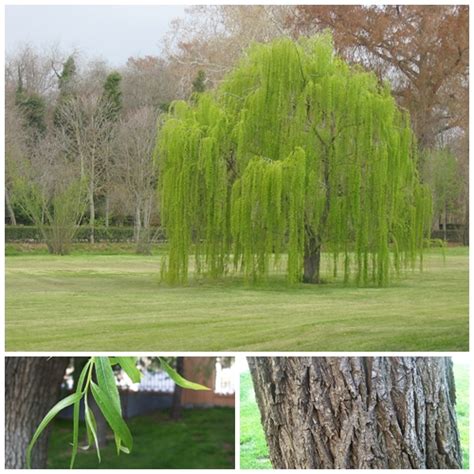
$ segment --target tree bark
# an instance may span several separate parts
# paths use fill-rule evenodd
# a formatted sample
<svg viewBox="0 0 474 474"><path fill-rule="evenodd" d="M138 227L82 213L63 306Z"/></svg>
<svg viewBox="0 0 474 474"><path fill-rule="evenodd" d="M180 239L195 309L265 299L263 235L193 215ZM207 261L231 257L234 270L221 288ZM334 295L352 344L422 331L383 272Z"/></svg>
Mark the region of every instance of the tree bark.
<svg viewBox="0 0 474 474"><path fill-rule="evenodd" d="M6 357L5 362L5 468L10 469L21 469L26 468L26 450L37 427L49 410L58 400L60 385L70 358L22 357ZM36 444L32 454L32 468L46 469L49 428L41 436Z"/></svg>
<svg viewBox="0 0 474 474"><path fill-rule="evenodd" d="M135 209L134 230L134 236L135 244L139 244L140 240L141 224L141 217L140 204L137 202Z"/></svg>
<svg viewBox="0 0 474 474"><path fill-rule="evenodd" d="M110 203L109 192L110 191L106 190L105 199L105 227L107 228L109 227L110 213Z"/></svg>
<svg viewBox="0 0 474 474"><path fill-rule="evenodd" d="M248 358L256 396L269 449L271 462L275 468L307 469L340 468L372 469L401 468L421 469L428 468L442 469L463 467L455 411L455 390L451 358L423 357L274 357Z"/></svg>
<svg viewBox="0 0 474 474"><path fill-rule="evenodd" d="M180 419L182 415L182 393L183 389L179 386L175 385L173 396L171 411L170 415L171 419L176 420ZM176 362L176 369L179 374L183 374L184 370L184 357L177 357Z"/></svg>
<svg viewBox="0 0 474 474"><path fill-rule="evenodd" d="M469 195L467 201L466 205L465 220L464 224L463 237L463 245L469 246Z"/></svg>
<svg viewBox="0 0 474 474"><path fill-rule="evenodd" d="M14 211L9 195L9 191L5 185L5 201L6 207L11 225L17 225L16 217Z"/></svg>
<svg viewBox="0 0 474 474"><path fill-rule="evenodd" d="M94 190L94 186L92 178L91 179L91 180L89 192L89 208L90 214L89 218L90 234L90 242L92 245L95 241L94 233L95 221L95 211Z"/></svg>
<svg viewBox="0 0 474 474"><path fill-rule="evenodd" d="M321 283L320 276L321 245L318 238L311 236L307 236L305 240L304 261L304 266L303 283L310 283L317 284Z"/></svg>
<svg viewBox="0 0 474 474"><path fill-rule="evenodd" d="M444 241L447 242L447 227L448 217L447 202L445 202L444 211L444 216L443 231Z"/></svg>

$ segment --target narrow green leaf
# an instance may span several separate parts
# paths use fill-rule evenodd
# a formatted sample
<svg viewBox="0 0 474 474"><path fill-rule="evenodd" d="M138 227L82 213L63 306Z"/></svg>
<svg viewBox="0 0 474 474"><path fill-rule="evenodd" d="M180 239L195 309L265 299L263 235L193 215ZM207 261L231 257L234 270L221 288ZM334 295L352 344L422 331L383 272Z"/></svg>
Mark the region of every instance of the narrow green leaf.
<svg viewBox="0 0 474 474"><path fill-rule="evenodd" d="M120 398L117 387L114 373L111 365L111 361L109 357L95 357L96 365L96 372L98 385L109 397L111 402L114 406L119 414L121 415L121 409ZM117 450L117 454L120 454L121 440L116 432L114 436Z"/></svg>
<svg viewBox="0 0 474 474"><path fill-rule="evenodd" d="M127 374L129 376L133 383L139 383L141 379L142 374L136 366L136 357L115 357L116 361Z"/></svg>
<svg viewBox="0 0 474 474"><path fill-rule="evenodd" d="M120 397L117 388L115 376L108 357L95 357L95 366L98 386L108 395L114 406L120 415L121 413Z"/></svg>
<svg viewBox="0 0 474 474"><path fill-rule="evenodd" d="M36 442L41 434L54 417L62 410L67 407L73 404L77 401L82 397L82 393L74 393L61 400L55 405L51 409L45 416L36 430L28 446L26 454L26 463L28 468L31 468L31 456L32 450Z"/></svg>
<svg viewBox="0 0 474 474"><path fill-rule="evenodd" d="M89 447L93 444L95 446L99 463L101 462L100 448L97 435L97 426L96 421L94 415L92 411L89 407L87 403L87 398L85 398L85 417L88 439Z"/></svg>
<svg viewBox="0 0 474 474"><path fill-rule="evenodd" d="M79 421L80 402L81 398L74 403L73 416L73 438L71 459L70 464L70 468L72 469L74 464L77 453L78 447ZM77 395L82 394L83 387L86 375L93 360L89 360L84 366L79 378L77 385L76 393Z"/></svg>
<svg viewBox="0 0 474 474"><path fill-rule="evenodd" d="M175 371L163 358L159 357L160 363L162 368L167 372L170 377L175 383L181 387L188 389L195 390L210 390L210 388L204 386L187 380Z"/></svg>
<svg viewBox="0 0 474 474"><path fill-rule="evenodd" d="M122 448L122 445L120 436L116 433L114 431L114 438L116 446L116 449L117 455L121 455L120 454Z"/></svg>
<svg viewBox="0 0 474 474"><path fill-rule="evenodd" d="M121 412L118 412L115 406L112 402L107 392L106 392L99 386L93 382L91 382L92 394L105 418L116 436L119 440L123 441L125 446L131 451L133 443L133 439L128 427L123 419L122 420Z"/></svg>

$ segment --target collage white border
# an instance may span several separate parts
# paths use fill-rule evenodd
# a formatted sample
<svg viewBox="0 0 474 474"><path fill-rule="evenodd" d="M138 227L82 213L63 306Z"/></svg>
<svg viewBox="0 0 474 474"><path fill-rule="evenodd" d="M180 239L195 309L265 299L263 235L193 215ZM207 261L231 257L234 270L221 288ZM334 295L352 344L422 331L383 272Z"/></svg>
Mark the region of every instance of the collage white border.
<svg viewBox="0 0 474 474"><path fill-rule="evenodd" d="M49 353L41 352L5 352L5 274L4 239L1 239L0 261L3 269L0 279L0 292L3 303L1 311L0 344L2 350L0 356L0 435L2 442L0 449L0 470L3 470L5 458L4 454L5 424L5 400L4 396L5 378L5 356L72 356L110 355L110 352L53 352ZM258 356L356 356L453 356L467 353L451 352L317 352L237 352L233 351L217 352L158 352L120 352L113 355L123 355L144 356L157 355L214 356L218 355L235 357ZM384 2L347 0L342 2L322 0L318 1L282 1L258 2L246 1L234 2L209 0L204 2L187 1L160 1L140 0L136 5L170 5L245 4L249 5L256 4L318 4L322 5L397 4L433 5L460 4L469 5L469 1L443 1L435 0L423 2L419 1L398 1L388 0ZM5 32L5 6L14 5L134 5L132 1L116 0L102 0L98 2L87 0L81 0L69 2L54 0L37 1L33 0L27 1L1 0L2 6L0 14L1 24ZM236 471L240 466L240 427L239 423L240 401L240 374L236 370L237 376L236 386L235 421L235 448ZM0 122L0 126L3 133L5 124L4 116L5 84L5 33L0 38L0 49L2 57L2 67L0 81L0 88L2 112ZM470 374L470 438L471 470L474 470L474 460L471 456L474 452L473 425L473 412L474 388L473 376L474 366L471 355ZM473 300L473 280L469 274L469 309L470 317ZM1 157L5 155L4 132L0 144ZM469 175L470 191L472 187L474 170L470 167ZM1 198L1 217L3 223L5 214L4 201ZM469 339L469 347L473 348L474 336L470 330ZM470 192L469 209L474 209L474 198ZM473 94L471 93L469 101L470 115L473 108ZM1 176L4 176L4 159L0 163ZM160 470L175 473L184 472L188 470ZM188 471L202 473L209 471L204 469L197 469ZM470 64L474 64L472 48L470 48ZM470 219L470 237L474 236L472 232L474 225ZM473 257L471 252L469 258L469 267L472 268ZM470 47L472 36L472 23L470 17ZM3 196L4 188L4 181L2 178L0 186ZM471 127L469 139L472 145L473 132ZM105 472L114 472L127 470L105 470ZM258 470L244 470L245 472L262 472ZM232 472L232 470L213 470L221 472ZM354 470L350 472L366 472L366 470ZM91 470L75 470L86 473ZM54 472L69 472L61 469ZM405 472L401 470L394 470L390 472ZM473 153L469 152L469 162ZM138 469L131 472L138 472L143 470ZM470 77L470 87L473 81Z"/></svg>

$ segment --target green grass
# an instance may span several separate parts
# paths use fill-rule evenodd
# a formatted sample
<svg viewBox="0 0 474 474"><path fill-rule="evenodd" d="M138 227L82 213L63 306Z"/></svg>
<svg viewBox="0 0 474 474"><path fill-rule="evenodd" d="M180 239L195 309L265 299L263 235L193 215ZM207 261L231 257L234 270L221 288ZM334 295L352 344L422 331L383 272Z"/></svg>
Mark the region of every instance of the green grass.
<svg viewBox="0 0 474 474"><path fill-rule="evenodd" d="M112 434L106 449L101 450L102 462L99 464L94 450L79 451L74 468L130 469L189 469L234 468L234 410L230 408L202 409L184 410L182 420L175 422L170 420L167 412L159 412L146 416L135 417L127 421L134 439L134 446L131 454L117 456ZM72 431L72 421L58 420L54 422L49 444L48 459L48 468L68 468L70 462ZM85 431L81 425L80 439L85 440Z"/></svg>
<svg viewBox="0 0 474 474"><path fill-rule="evenodd" d="M240 402L241 406L240 413L240 467L243 469L272 469L268 454L268 449L260 420L260 414L255 399L250 372L243 372L240 377ZM463 456L463 469L469 469L469 365L462 363L454 363L454 369L457 398L456 409Z"/></svg>
<svg viewBox="0 0 474 474"><path fill-rule="evenodd" d="M240 465L241 469L273 469L269 458L267 446L253 389L251 377L249 372L243 372L240 377Z"/></svg>
<svg viewBox="0 0 474 474"><path fill-rule="evenodd" d="M463 458L463 469L469 469L469 365L466 363L454 363L454 371L456 387L456 399L457 397L456 409L458 424L460 435Z"/></svg>
<svg viewBox="0 0 474 474"><path fill-rule="evenodd" d="M254 287L245 285L239 277L229 277L216 282L192 280L188 286L170 287L160 282L160 256L115 255L77 254L61 257L46 255L24 255L6 257L6 350L11 351L118 351L226 351L464 351L468 350L468 248L448 248L444 260L439 250L432 250L426 254L424 272L410 272L387 288L359 288L334 281L321 285L298 285L288 288L282 275L273 275L269 283Z"/></svg>

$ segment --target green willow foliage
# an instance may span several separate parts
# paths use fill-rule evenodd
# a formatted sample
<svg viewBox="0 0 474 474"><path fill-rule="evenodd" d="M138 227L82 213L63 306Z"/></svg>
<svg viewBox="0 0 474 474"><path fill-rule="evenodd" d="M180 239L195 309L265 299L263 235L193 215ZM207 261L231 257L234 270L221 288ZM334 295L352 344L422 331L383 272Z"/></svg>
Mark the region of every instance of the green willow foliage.
<svg viewBox="0 0 474 474"><path fill-rule="evenodd" d="M129 454L133 447L133 437L126 423L123 418L120 397L114 373L113 366L119 365L127 374L133 383L139 383L142 375L136 364L138 360L134 357L91 357L84 366L77 381L76 391L60 401L49 410L35 431L27 449L26 458L27 467L31 469L31 458L33 449L40 436L57 414L66 407L73 406L73 434L70 466L72 470L79 448L79 430L81 401L84 408L84 419L86 427L88 445L80 448L85 450L94 447L100 464L101 457L95 417L88 401L92 396L113 433L118 456L121 452ZM189 381L176 372L163 357L159 357L161 368L168 374L175 384L185 389L198 390L209 390L208 387Z"/></svg>
<svg viewBox="0 0 474 474"><path fill-rule="evenodd" d="M353 278L360 285L387 285L391 271L422 261L423 240L430 227L431 204L428 190L420 184L416 169L417 149L408 114L398 109L387 85L381 86L374 75L349 66L334 54L331 35L326 34L294 42L288 39L279 39L269 44L254 44L216 91L201 94L189 104L182 101L173 104L160 132L156 152L159 157L162 220L169 240L170 254L164 268L165 278L173 284L187 281L190 255L195 255L196 270L216 278L227 273L233 264L250 280L265 278L272 265L285 264L289 282L302 281L304 256L320 251L321 246L332 255L333 272L336 276L341 262L345 282Z"/></svg>

